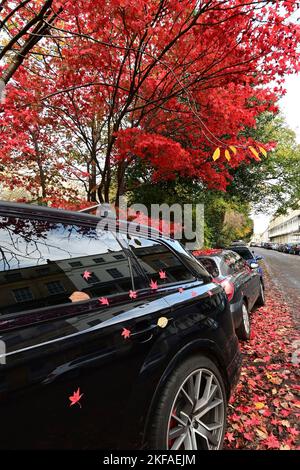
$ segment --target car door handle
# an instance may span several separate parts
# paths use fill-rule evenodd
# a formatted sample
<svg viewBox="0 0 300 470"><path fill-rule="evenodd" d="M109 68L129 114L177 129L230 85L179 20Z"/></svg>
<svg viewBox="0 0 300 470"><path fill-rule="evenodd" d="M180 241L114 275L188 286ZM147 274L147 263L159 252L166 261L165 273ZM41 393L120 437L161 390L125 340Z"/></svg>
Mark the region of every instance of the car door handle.
<svg viewBox="0 0 300 470"><path fill-rule="evenodd" d="M134 340L135 340L142 342L146 342L153 338L153 334L158 330L158 326L157 324L153 324L146 328L131 334L131 338Z"/></svg>
<svg viewBox="0 0 300 470"><path fill-rule="evenodd" d="M158 318L158 323L149 325L148 327L131 334L131 338L139 342L146 342L152 339L153 336L160 330L162 330L174 320L174 318L159 317L161 318L159 319ZM163 326L159 324L159 320L164 320L166 321L165 325Z"/></svg>

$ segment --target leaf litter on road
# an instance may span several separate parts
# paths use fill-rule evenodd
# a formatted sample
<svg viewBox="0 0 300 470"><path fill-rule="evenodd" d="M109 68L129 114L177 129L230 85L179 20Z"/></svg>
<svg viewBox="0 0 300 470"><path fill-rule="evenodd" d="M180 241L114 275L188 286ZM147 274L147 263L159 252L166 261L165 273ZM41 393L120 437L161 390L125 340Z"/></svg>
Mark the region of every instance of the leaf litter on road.
<svg viewBox="0 0 300 470"><path fill-rule="evenodd" d="M264 450L271 449L290 450L299 449L299 430L297 426L300 417L299 400L299 366L293 358L293 345L299 341L299 333L294 325L290 309L284 300L281 292L266 271L266 305L253 311L251 318L252 332L249 342L241 343L241 348L243 355L243 364L240 381L228 405L228 424L224 444L224 449L249 449Z"/></svg>

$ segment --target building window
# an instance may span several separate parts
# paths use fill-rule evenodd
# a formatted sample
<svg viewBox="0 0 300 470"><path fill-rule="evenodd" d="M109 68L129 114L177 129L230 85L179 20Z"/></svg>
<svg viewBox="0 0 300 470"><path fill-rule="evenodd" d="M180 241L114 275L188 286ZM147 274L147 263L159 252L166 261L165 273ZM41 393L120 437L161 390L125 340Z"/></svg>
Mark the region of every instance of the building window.
<svg viewBox="0 0 300 470"><path fill-rule="evenodd" d="M110 275L111 277L115 279L123 277L123 275L118 269L114 268L110 269L107 269L107 271Z"/></svg>
<svg viewBox="0 0 300 470"><path fill-rule="evenodd" d="M65 288L64 287L60 281L53 281L46 284L48 291L50 295L60 294L65 292Z"/></svg>
<svg viewBox="0 0 300 470"><path fill-rule="evenodd" d="M15 282L21 280L22 280L22 276L20 272L14 272L16 273L6 274L5 277L6 281L9 282Z"/></svg>
<svg viewBox="0 0 300 470"><path fill-rule="evenodd" d="M77 261L75 262L69 262L69 265L74 268L78 267L82 267L83 265L81 262Z"/></svg>
<svg viewBox="0 0 300 470"><path fill-rule="evenodd" d="M159 270L166 267L167 266L166 263L161 260L154 260L153 262L153 266L157 268Z"/></svg>
<svg viewBox="0 0 300 470"><path fill-rule="evenodd" d="M95 258L93 259L94 263L99 264L100 264L106 261L104 259L103 257L97 257L99 258Z"/></svg>
<svg viewBox="0 0 300 470"><path fill-rule="evenodd" d="M47 267L43 268L41 268L37 270L38 275L43 276L47 275L48 273L49 275L50 269Z"/></svg>
<svg viewBox="0 0 300 470"><path fill-rule="evenodd" d="M33 295L30 289L31 288L25 287L23 288L15 289L14 288L13 293L17 302L24 302L33 300Z"/></svg>
<svg viewBox="0 0 300 470"><path fill-rule="evenodd" d="M118 260L124 259L124 256L121 254L117 254L119 255L114 255L114 258Z"/></svg>

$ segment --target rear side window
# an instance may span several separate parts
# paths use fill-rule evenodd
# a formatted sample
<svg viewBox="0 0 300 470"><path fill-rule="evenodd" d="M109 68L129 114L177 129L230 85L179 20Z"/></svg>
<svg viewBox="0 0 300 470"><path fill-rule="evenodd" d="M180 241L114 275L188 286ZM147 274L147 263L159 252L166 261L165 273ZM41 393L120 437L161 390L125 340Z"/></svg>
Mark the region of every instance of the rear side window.
<svg viewBox="0 0 300 470"><path fill-rule="evenodd" d="M253 258L253 255L249 249L245 248L232 248L232 251L236 252L239 255L245 260L249 260Z"/></svg>
<svg viewBox="0 0 300 470"><path fill-rule="evenodd" d="M205 268L213 277L217 277L220 275L219 270L216 263L212 258L206 257L200 257L202 258L197 258L199 261Z"/></svg>
<svg viewBox="0 0 300 470"><path fill-rule="evenodd" d="M0 315L68 303L127 292L132 288L131 276L127 257L115 237L109 232L100 232L91 227L18 218L6 217L0 217Z"/></svg>
<svg viewBox="0 0 300 470"><path fill-rule="evenodd" d="M232 251L227 251L223 256L222 261L223 267L222 265L222 270L224 274L233 274L238 272L245 268L245 261L236 253Z"/></svg>
<svg viewBox="0 0 300 470"><path fill-rule="evenodd" d="M146 274L149 280L158 281L158 284L166 284L194 280L194 276L175 254L164 245L158 242L140 237L136 236L128 236L128 243L130 248L134 255L138 260L143 270Z"/></svg>

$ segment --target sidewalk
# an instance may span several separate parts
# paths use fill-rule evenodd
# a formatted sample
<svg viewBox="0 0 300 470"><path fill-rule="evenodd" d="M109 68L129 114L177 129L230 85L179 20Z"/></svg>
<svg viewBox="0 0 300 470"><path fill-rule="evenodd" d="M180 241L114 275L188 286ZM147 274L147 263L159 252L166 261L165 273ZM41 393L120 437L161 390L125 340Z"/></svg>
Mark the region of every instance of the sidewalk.
<svg viewBox="0 0 300 470"><path fill-rule="evenodd" d="M299 449L299 431L296 427L300 417L300 402L299 393L300 389L299 356L297 366L297 357L296 350L300 351L300 339L299 334L295 328L289 308L285 301L282 293L270 278L270 274L266 271L266 305L253 312L251 317L252 331L251 340L247 343L241 343L241 348L244 357L241 378L234 395L230 401L228 409L228 425L224 443L224 449L250 449L255 450L278 449L284 450Z"/></svg>

